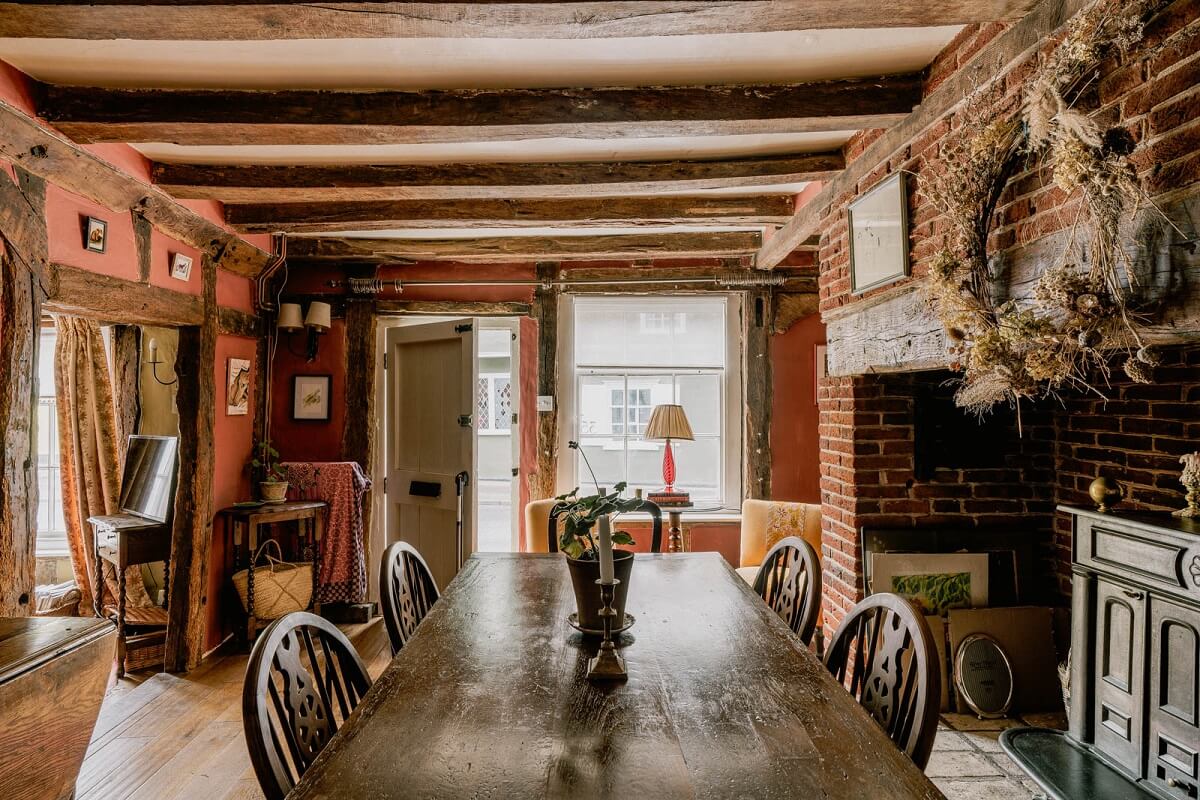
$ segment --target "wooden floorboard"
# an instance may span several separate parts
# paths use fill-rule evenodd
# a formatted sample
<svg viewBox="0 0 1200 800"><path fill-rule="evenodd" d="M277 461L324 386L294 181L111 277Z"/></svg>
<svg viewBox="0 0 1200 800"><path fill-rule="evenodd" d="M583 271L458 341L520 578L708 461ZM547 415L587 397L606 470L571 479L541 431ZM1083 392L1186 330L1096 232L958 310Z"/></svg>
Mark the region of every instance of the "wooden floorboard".
<svg viewBox="0 0 1200 800"><path fill-rule="evenodd" d="M248 657L244 654L216 657L188 675L137 673L115 682L109 688L76 787L76 800L261 800L262 796L250 765L241 722L241 691ZM390 662L390 650L381 618L368 624L342 627L359 651L372 677L378 677Z"/></svg>

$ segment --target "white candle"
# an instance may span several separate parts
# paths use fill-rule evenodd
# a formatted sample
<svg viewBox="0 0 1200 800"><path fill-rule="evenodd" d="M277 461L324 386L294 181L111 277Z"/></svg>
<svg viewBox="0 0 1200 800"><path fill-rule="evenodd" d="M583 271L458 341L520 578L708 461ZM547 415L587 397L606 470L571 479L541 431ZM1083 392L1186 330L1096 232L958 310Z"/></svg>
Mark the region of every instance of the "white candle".
<svg viewBox="0 0 1200 800"><path fill-rule="evenodd" d="M157 352L157 345L156 340L152 338L149 340L149 344L148 348L149 350L150 362L154 362L156 360Z"/></svg>
<svg viewBox="0 0 1200 800"><path fill-rule="evenodd" d="M603 515L598 519L599 531L599 559L601 584L612 585L614 580L613 551L610 519L608 515Z"/></svg>

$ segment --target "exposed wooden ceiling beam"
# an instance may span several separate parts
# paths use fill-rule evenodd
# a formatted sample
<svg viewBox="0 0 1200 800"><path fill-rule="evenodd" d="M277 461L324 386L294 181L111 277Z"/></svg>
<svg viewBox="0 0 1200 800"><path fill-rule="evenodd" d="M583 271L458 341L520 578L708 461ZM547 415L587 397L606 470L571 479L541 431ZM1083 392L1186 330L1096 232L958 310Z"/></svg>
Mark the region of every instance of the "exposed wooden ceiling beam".
<svg viewBox="0 0 1200 800"><path fill-rule="evenodd" d="M798 211L794 218L765 241L756 258L756 267L768 269L780 263L794 249L816 235L834 200L855 189L860 180L970 95L997 76L1004 74L1007 67L1030 53L1090 2L1090 0L1044 0L1026 17L996 37L969 62L944 81L910 114L876 140L843 171L829 182Z"/></svg>
<svg viewBox="0 0 1200 800"><path fill-rule="evenodd" d="M226 220L237 229L248 232L308 232L394 228L530 227L596 225L703 224L747 225L781 224L791 219L795 203L790 195L748 197L692 196L550 199L433 201L411 200L325 203L287 203L226 206Z"/></svg>
<svg viewBox="0 0 1200 800"><path fill-rule="evenodd" d="M79 39L188 40L255 40L369 38L478 38L569 39L770 32L830 28L863 28L944 25L1019 18L1034 0L897 0L888 4L870 0L760 0L753 2L553 2L487 3L350 2L290 3L238 0L161 3L150 0L71 2L0 3L0 37L55 37Z"/></svg>
<svg viewBox="0 0 1200 800"><path fill-rule="evenodd" d="M221 268L247 276L257 275L270 259L270 254L252 245L176 201L162 190L139 181L85 149L44 127L17 108L0 100L0 157L14 163L56 185L116 212L134 211L167 236L209 253Z"/></svg>
<svg viewBox="0 0 1200 800"><path fill-rule="evenodd" d="M153 167L153 182L177 198L221 200L228 203L424 199L457 199L606 196L749 187L765 184L792 183L828 178L845 166L841 151L707 161L508 163L472 163L393 165L285 166L235 166L156 163Z"/></svg>
<svg viewBox="0 0 1200 800"><path fill-rule="evenodd" d="M471 263L529 262L541 260L584 260L660 258L726 257L744 256L757 250L762 237L755 232L694 232L690 233L569 236L546 237L540 236L489 237L474 239L387 239L347 237L293 238L288 241L288 262L321 263L376 263L444 260Z"/></svg>
<svg viewBox="0 0 1200 800"><path fill-rule="evenodd" d="M737 85L694 87L384 91L116 89L51 85L39 86L39 114L77 142L171 142L184 145L277 144L370 144L573 137L653 137L687 135L806 132L885 127L906 116L920 100L922 81L920 73L877 78L784 85Z"/></svg>

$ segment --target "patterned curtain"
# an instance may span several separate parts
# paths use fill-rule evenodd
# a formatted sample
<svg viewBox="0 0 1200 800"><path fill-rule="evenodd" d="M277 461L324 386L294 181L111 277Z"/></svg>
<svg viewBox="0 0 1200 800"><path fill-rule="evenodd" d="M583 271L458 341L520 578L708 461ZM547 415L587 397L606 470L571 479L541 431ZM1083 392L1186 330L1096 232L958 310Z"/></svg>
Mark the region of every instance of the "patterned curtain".
<svg viewBox="0 0 1200 800"><path fill-rule="evenodd" d="M116 420L108 361L100 328L95 321L58 315L56 319L55 382L61 468L61 485L64 518L75 580L82 594L80 609L94 607L95 588L94 535L88 517L117 513L121 476ZM128 604L132 606L151 605L138 567L127 569ZM117 587L115 570L105 564L105 587L100 589L105 605L114 604Z"/></svg>

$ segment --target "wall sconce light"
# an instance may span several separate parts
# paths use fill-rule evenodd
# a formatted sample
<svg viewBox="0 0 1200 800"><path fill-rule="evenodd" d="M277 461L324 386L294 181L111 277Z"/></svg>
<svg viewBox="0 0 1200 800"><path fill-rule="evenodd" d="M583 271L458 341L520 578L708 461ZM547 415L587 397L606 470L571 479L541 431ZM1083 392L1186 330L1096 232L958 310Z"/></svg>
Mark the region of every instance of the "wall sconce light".
<svg viewBox="0 0 1200 800"><path fill-rule="evenodd" d="M284 333L291 334L307 328L308 332L307 361L311 362L315 360L318 352L319 336L329 330L331 323L331 308L328 303L317 301L310 303L307 313L302 317L301 305L294 303L280 303L277 329ZM289 349L296 357L301 355L292 351L289 340Z"/></svg>
<svg viewBox="0 0 1200 800"><path fill-rule="evenodd" d="M178 373L172 381L164 381L157 376L156 371L157 365L163 363L158 356L158 351L156 339L150 339L148 343L149 359L148 363L151 366L153 378L159 383L164 386L169 386L178 383Z"/></svg>

